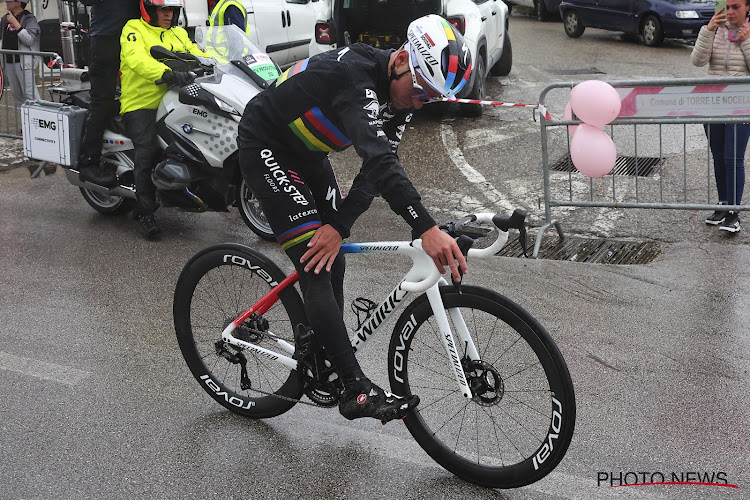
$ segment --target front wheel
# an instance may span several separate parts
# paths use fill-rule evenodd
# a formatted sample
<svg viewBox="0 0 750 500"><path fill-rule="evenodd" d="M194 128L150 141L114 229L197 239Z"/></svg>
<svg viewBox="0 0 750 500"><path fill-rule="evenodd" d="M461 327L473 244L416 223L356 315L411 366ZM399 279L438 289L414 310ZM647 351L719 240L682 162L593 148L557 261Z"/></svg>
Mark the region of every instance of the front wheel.
<svg viewBox="0 0 750 500"><path fill-rule="evenodd" d="M643 38L645 45L650 46L658 46L664 41L664 32L660 20L654 16L649 16L644 21L641 30L641 34Z"/></svg>
<svg viewBox="0 0 750 500"><path fill-rule="evenodd" d="M485 96L485 87L486 83L485 64L483 56L481 55L477 58L476 67L473 71L475 73L474 84L470 94L467 97L472 100L484 100ZM483 105L474 103L466 103L462 105L462 115L469 117L481 117L483 112Z"/></svg>
<svg viewBox="0 0 750 500"><path fill-rule="evenodd" d="M296 370L290 370L273 360L273 356L240 349L222 340L222 331L238 316L285 278L283 272L262 254L242 245L226 243L210 247L196 254L185 266L179 278L174 295L173 315L178 344L190 370L202 388L218 403L235 413L252 418L268 418L282 414L291 408L302 395L302 382ZM294 328L300 323L307 324L302 301L294 287L289 286L278 295L280 299L261 317L253 315L233 332L233 336L287 356L291 355L279 348L278 338L294 346Z"/></svg>
<svg viewBox="0 0 750 500"><path fill-rule="evenodd" d="M483 487L498 488L514 488L531 484L551 472L564 456L573 436L576 412L573 385L565 362L549 334L528 312L510 300L490 290L464 285L461 294L447 286L440 289L456 343L461 344L451 315L460 310L480 357L471 360L466 353L466 346L456 345L461 360L448 360L439 329L426 296L415 299L398 320L389 347L389 374L392 391L400 395L416 394L422 399L417 409L403 420L418 443L435 461L460 478ZM467 401L459 389L452 369L459 361L475 397Z"/></svg>
<svg viewBox="0 0 750 500"><path fill-rule="evenodd" d="M512 47L510 37L507 31L504 36L503 51L500 59L494 64L490 70L490 74L494 76L507 76L511 72L512 66Z"/></svg>
<svg viewBox="0 0 750 500"><path fill-rule="evenodd" d="M275 236L268 221L263 212L259 201L249 188L243 177L238 189L237 194L238 206L242 219L246 224L256 235L265 240L270 241L275 240Z"/></svg>

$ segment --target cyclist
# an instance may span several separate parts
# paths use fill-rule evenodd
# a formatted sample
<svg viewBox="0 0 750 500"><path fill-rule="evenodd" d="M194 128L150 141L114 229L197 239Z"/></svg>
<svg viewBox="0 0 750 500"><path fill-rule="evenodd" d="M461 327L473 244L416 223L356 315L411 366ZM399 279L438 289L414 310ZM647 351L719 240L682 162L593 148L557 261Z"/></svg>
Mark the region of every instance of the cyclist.
<svg viewBox="0 0 750 500"><path fill-rule="evenodd" d="M343 295L344 257L337 252L356 219L366 211L375 196L381 193L394 212L400 214L422 240L423 248L443 273L447 264L455 280L460 280L459 270L466 272L467 264L454 240L438 229L398 159L397 149L412 112L433 98L453 96L465 85L471 70L471 56L461 34L440 16L430 15L412 21L407 31L407 42L398 50L379 50L363 44L355 44L298 62L279 76L274 85L248 103L239 126L240 165L246 181L259 200L279 243L293 262L299 274L307 316L344 386L338 411L347 419L371 417L384 421L403 417L420 402L416 395L403 399L385 392L365 377L354 355L343 319ZM344 150L353 144L363 163L346 197L342 198L327 152Z"/></svg>

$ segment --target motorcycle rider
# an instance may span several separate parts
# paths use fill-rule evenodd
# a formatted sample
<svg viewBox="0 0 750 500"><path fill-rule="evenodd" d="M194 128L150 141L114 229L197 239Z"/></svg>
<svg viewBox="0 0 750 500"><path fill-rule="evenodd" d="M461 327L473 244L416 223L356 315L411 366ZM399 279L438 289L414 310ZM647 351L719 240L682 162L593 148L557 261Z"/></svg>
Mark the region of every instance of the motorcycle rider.
<svg viewBox="0 0 750 500"><path fill-rule="evenodd" d="M151 173L157 162L159 150L157 141L156 116L159 104L169 85L187 86L195 79L190 72L172 71L167 65L153 58L150 54L151 47L159 45L173 52L189 52L195 55L208 58L189 38L187 33L183 28L176 26L183 0L141 0L141 18L128 21L120 36L121 51L121 86L120 111L126 124L128 135L133 142L135 151L134 170L135 174L136 204L134 215L139 222L141 232L146 239L157 238L161 231L155 219L156 201L156 190L151 178ZM154 85L159 78L163 81L163 85Z"/></svg>
<svg viewBox="0 0 750 500"><path fill-rule="evenodd" d="M459 270L466 272L467 264L454 239L440 231L420 199L397 156L397 149L411 113L432 98L455 95L465 84L471 72L471 56L461 34L440 16L430 15L414 20L407 30L408 42L399 50L381 50L359 43L302 60L279 76L274 85L248 103L239 126L240 165L246 181L258 199L279 242L296 267L309 321L344 385L338 410L347 419L371 417L384 421L403 417L420 402L416 395L403 398L387 393L366 378L354 355L343 319L343 295L344 257L338 253L343 239L348 238L354 221L365 211L379 192L394 211L403 217L421 239L424 249L443 273L447 264L455 280L460 280ZM342 199L327 153L345 149L353 145L364 162L346 197Z"/></svg>
<svg viewBox="0 0 750 500"><path fill-rule="evenodd" d="M101 0L81 0L84 5L91 7L91 20L89 29L90 43L89 77L91 86L90 94L91 100L81 147L81 153L78 160L79 179L104 186L113 186L117 180L115 173L100 163L103 136L108 120L118 113L118 103L115 98L120 64L120 34L127 20L139 18L139 0L120 0L116 2Z"/></svg>

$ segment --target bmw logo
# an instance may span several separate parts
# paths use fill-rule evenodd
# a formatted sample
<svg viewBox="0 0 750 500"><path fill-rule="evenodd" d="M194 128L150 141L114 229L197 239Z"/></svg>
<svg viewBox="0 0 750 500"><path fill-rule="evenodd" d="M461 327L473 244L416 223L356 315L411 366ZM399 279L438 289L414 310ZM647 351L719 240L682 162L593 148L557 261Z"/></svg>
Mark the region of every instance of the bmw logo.
<svg viewBox="0 0 750 500"><path fill-rule="evenodd" d="M191 124L184 124L182 127L183 131L188 134L191 133L193 128Z"/></svg>

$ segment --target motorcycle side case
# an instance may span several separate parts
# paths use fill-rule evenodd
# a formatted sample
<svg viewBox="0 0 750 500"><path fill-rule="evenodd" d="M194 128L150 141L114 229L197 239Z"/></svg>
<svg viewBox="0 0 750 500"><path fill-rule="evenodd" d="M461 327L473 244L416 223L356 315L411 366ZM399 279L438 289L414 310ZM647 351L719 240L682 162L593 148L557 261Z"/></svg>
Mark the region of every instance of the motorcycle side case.
<svg viewBox="0 0 750 500"><path fill-rule="evenodd" d="M24 153L28 158L56 163L65 166L71 166L76 164L81 146L83 133L87 110L79 107L48 101L27 101L21 105L23 132Z"/></svg>

